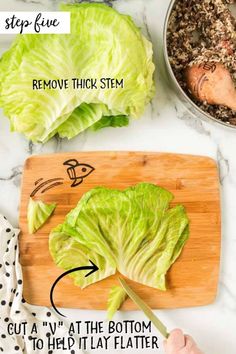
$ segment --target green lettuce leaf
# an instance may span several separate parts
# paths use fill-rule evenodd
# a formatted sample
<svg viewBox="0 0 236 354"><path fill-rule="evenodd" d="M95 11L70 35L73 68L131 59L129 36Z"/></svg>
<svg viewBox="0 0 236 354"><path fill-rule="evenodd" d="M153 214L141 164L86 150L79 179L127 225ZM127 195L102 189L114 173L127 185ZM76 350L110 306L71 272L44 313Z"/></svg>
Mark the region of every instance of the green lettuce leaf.
<svg viewBox="0 0 236 354"><path fill-rule="evenodd" d="M91 129L95 131L99 130L106 127L121 127L128 126L129 124L129 118L126 116L116 116L112 117L108 116L104 116L96 123L91 126Z"/></svg>
<svg viewBox="0 0 236 354"><path fill-rule="evenodd" d="M101 280L106 278L111 275L115 274L116 270L116 266L109 263L104 257L85 246L79 243L74 239L66 234L63 230L63 228L60 224L53 232L53 237L52 234L50 238L49 249L51 254L57 265L65 270L69 270L73 268L78 267L82 265L88 265L90 259L94 264L99 265L99 271L93 273L89 276L85 277L88 271L83 271L73 272L70 276L74 279L74 283L82 288L83 288L93 283Z"/></svg>
<svg viewBox="0 0 236 354"><path fill-rule="evenodd" d="M168 191L155 185L146 183L141 183L123 191L99 187L92 189L83 196L76 207L67 215L63 224L58 227L67 240L60 248L60 252L56 251L57 243L56 237L57 230L51 231L49 242L49 248L55 263L66 269L78 266L91 259L102 271L101 277L98 270L94 275L94 281L105 275L104 270L107 266L107 271L114 274L116 270L130 279L162 290L166 290L166 274L168 270L178 257L189 235L189 221L183 206L168 207L174 196ZM80 247L86 247L85 256L76 258L75 263L71 262L69 240ZM80 278L80 286L86 286L87 280ZM59 263L63 255L64 261L63 265Z"/></svg>
<svg viewBox="0 0 236 354"><path fill-rule="evenodd" d="M27 34L17 36L11 47L2 57L0 61L0 105L3 109L5 114L10 120L12 130L25 134L27 138L33 141L44 142L56 134L69 139L80 133L106 116L112 117L123 116L127 117L126 121L122 120L104 118L100 123L99 127L106 126L122 126L127 124L128 117L136 118L141 116L146 106L154 96L154 87L153 74L154 70L152 45L141 33L140 29L135 25L130 17L119 13L112 8L103 4L91 3L61 5L61 11L71 11L71 34ZM37 80L55 80L68 79L70 84L69 89L46 90L32 90L32 79ZM71 83L73 79L94 79L98 80L97 89L73 89ZM101 78L113 78L119 80L124 80L124 87L114 88L101 88L99 84Z"/></svg>
<svg viewBox="0 0 236 354"><path fill-rule="evenodd" d="M112 320L113 317L116 312L121 306L126 299L127 298L127 294L123 288L119 286L115 286L111 288L109 294L107 308L107 316L108 320Z"/></svg>
<svg viewBox="0 0 236 354"><path fill-rule="evenodd" d="M62 124L58 127L57 132L61 138L66 138L70 139L74 137L88 128L101 119L105 110L105 106L100 104L89 104L83 103L77 108L76 108L67 120Z"/></svg>
<svg viewBox="0 0 236 354"><path fill-rule="evenodd" d="M51 215L56 207L56 204L47 204L41 201L35 201L31 198L30 198L28 206L27 214L28 226L29 233L32 234L36 232L48 219Z"/></svg>

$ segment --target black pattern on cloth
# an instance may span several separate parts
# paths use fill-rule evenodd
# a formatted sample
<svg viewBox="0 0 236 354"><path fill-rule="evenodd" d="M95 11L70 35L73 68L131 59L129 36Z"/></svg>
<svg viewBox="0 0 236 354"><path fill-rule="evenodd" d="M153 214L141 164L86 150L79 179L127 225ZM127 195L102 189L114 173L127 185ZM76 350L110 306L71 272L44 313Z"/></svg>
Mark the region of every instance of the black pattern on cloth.
<svg viewBox="0 0 236 354"><path fill-rule="evenodd" d="M50 354L58 353L58 350L51 351L46 348L42 350L34 351L32 349L32 337L28 334L24 336L20 335L9 335L7 329L8 323L19 323L25 321L29 324L38 323L45 321L56 322L62 320L49 309L44 307L34 306L27 303L22 296L23 290L23 283L22 272L19 260L18 237L20 230L12 227L6 218L0 214L0 353L9 354L48 354L50 351ZM48 334L48 329L42 326L38 326L39 331L36 338L46 338ZM64 337L66 336L65 327L57 332L58 336ZM63 351L64 354L71 353L71 349L67 351ZM75 353L84 353L80 350L76 350Z"/></svg>

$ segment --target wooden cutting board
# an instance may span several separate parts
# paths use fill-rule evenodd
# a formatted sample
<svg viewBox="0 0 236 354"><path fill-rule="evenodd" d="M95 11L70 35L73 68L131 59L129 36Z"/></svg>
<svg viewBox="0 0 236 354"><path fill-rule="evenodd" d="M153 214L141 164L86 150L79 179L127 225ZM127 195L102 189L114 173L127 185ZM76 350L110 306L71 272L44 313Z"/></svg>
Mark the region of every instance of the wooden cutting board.
<svg viewBox="0 0 236 354"><path fill-rule="evenodd" d="M153 308L173 308L205 305L213 302L216 296L219 270L221 225L220 210L219 181L216 163L210 158L194 156L163 153L119 152L79 152L29 157L25 164L23 176L20 213L20 227L22 231L20 239L20 258L23 270L24 286L24 297L29 304L50 306L49 294L52 285L55 280L63 271L54 264L48 250L48 236L51 229L63 221L67 213L74 208L84 193L96 186L103 186L122 189L140 182L150 182L161 186L171 191L175 197L173 205L181 203L185 206L190 220L190 237L180 257L172 267L167 276L168 290L163 292L131 281L127 281L139 295ZM54 298L56 306L86 309L105 309L109 290L111 286L118 283L116 275L92 285L83 290L73 285L72 279L67 276L56 287ZM27 207L30 195L45 202L57 202L57 207L54 214L44 226L35 235L29 235L27 229ZM124 304L122 309L127 310L137 309L129 298Z"/></svg>

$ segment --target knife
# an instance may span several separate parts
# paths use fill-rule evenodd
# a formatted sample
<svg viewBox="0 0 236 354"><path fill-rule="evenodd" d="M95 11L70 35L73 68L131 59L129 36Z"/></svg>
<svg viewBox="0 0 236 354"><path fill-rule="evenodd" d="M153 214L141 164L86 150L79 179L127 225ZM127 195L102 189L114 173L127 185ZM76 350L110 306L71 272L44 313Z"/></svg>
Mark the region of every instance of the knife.
<svg viewBox="0 0 236 354"><path fill-rule="evenodd" d="M147 317L153 324L163 336L167 339L169 335L169 334L166 327L156 316L148 305L131 289L124 279L120 278L119 277L119 281L121 285L128 295L133 301L144 313Z"/></svg>

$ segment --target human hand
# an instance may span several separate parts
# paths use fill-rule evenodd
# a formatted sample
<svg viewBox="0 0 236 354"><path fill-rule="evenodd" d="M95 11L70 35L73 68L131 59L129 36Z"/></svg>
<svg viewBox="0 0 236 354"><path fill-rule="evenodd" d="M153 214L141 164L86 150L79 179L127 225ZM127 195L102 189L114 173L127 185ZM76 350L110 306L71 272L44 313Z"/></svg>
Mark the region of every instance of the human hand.
<svg viewBox="0 0 236 354"><path fill-rule="evenodd" d="M197 346L192 337L183 334L182 330L178 329L172 330L166 342L165 340L164 342L164 346L165 354L203 354Z"/></svg>

